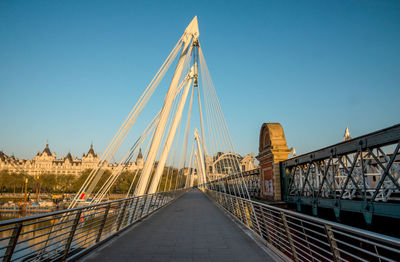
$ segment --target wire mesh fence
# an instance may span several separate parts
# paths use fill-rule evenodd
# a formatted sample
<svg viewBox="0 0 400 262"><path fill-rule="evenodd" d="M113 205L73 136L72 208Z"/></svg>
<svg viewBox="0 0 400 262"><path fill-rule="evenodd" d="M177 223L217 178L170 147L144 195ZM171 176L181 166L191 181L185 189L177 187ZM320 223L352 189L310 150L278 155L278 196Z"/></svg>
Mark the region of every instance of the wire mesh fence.
<svg viewBox="0 0 400 262"><path fill-rule="evenodd" d="M72 209L46 213L24 218L8 220L0 222L0 258L4 261L61 261L78 256L85 252L89 249L110 238L124 229L137 221L169 203L184 193L186 190L176 190L172 191L162 192L106 202L94 205L85 206Z"/></svg>

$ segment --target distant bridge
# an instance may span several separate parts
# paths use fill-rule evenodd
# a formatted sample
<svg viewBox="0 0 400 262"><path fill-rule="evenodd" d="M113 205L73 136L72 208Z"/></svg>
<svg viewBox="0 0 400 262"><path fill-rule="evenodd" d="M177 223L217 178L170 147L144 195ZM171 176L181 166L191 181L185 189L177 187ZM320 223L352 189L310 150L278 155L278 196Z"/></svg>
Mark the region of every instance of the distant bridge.
<svg viewBox="0 0 400 262"><path fill-rule="evenodd" d="M334 210L335 215L339 217L341 211L361 212L367 223L371 223L373 215L400 218L400 157L399 153L400 143L400 124L390 127L306 154L281 162L283 198L286 202L296 204L299 212L302 205L311 205L314 215L318 215L318 207L330 208Z"/></svg>
<svg viewBox="0 0 400 262"><path fill-rule="evenodd" d="M367 224L370 224L374 215L396 218L400 218L400 156L399 152L400 144L400 124L368 134L283 161L279 162L280 171L276 175L280 178L282 191L281 199L288 203L297 205L297 211L302 212L302 205L311 206L314 215L318 216L318 208L325 208L332 209L336 217L340 218L341 211L362 213ZM243 177L252 198L264 198L261 188L263 183L259 168L243 173ZM235 174L216 180L231 183L239 178L239 174Z"/></svg>

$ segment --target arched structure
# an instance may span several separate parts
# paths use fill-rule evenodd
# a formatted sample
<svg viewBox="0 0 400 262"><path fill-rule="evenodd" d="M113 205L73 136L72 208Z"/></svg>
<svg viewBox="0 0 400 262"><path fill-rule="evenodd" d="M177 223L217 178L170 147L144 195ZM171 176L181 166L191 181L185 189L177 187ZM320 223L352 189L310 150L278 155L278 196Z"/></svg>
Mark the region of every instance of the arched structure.
<svg viewBox="0 0 400 262"><path fill-rule="evenodd" d="M218 157L214 162L213 160L212 166L213 170L217 170L218 173L222 173L225 171L229 172L232 170L221 170L225 168L224 164L222 162L222 165L217 165L219 164L224 160L229 161L233 163L233 167L232 165L228 165L228 167L233 168L238 171L240 167L239 166L242 159L243 158L239 155L238 154L229 152L230 153L224 153Z"/></svg>
<svg viewBox="0 0 400 262"><path fill-rule="evenodd" d="M254 160L255 162L254 154L252 153L242 156L236 153L231 152L225 153L220 152L212 156L206 156L206 168L209 173L217 178L219 173L219 175L226 174L230 174L241 170L242 172L251 170L255 169Z"/></svg>
<svg viewBox="0 0 400 262"><path fill-rule="evenodd" d="M259 151L260 152L262 152L269 149L280 149L287 148L287 146L284 131L280 123L264 123L261 128L260 132Z"/></svg>
<svg viewBox="0 0 400 262"><path fill-rule="evenodd" d="M279 162L287 159L289 154L292 151L287 147L284 131L280 123L264 123L262 126L260 131L259 154L256 158L260 161L260 176L261 194L264 198L272 200L281 200L281 188L280 177Z"/></svg>

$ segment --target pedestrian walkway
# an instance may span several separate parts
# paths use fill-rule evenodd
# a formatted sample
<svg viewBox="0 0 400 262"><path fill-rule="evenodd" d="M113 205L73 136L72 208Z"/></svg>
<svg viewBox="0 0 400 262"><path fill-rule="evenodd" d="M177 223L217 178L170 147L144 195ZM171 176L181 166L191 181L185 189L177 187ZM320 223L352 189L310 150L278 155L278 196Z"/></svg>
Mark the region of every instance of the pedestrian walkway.
<svg viewBox="0 0 400 262"><path fill-rule="evenodd" d="M138 224L128 231L88 256L85 261L170 261L247 261L274 261L271 257L263 250L245 233L221 210L217 207L200 190L194 190L187 193L173 203Z"/></svg>

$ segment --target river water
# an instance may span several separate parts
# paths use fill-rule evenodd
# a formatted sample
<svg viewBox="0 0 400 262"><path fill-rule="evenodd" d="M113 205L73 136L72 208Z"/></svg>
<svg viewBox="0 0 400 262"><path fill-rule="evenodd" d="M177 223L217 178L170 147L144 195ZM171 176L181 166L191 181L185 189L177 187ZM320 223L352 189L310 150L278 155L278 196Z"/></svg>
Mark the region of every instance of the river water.
<svg viewBox="0 0 400 262"><path fill-rule="evenodd" d="M59 224L60 219L59 215L58 218L47 217L25 222L20 235L18 239L18 243L14 250L13 261L26 261L25 259L29 258L33 255L37 255L39 251L49 243L49 237L53 238L57 235L61 234L67 236L65 231L59 231L56 235L53 233L49 235L48 232L55 230L54 224L55 225ZM4 255L10 240L9 238L12 234L14 227L12 226L0 226L0 257ZM19 212L17 213L0 213L1 220L5 220L24 217L38 214L37 212L32 214ZM89 231L85 233L97 232L95 228L89 228ZM83 232L78 228L75 234L78 236ZM86 246L84 243L82 247Z"/></svg>
<svg viewBox="0 0 400 262"><path fill-rule="evenodd" d="M0 221L12 219L25 217L28 216L34 215L34 213L30 213L14 212L0 212Z"/></svg>

